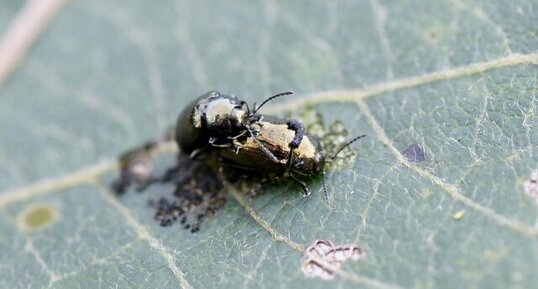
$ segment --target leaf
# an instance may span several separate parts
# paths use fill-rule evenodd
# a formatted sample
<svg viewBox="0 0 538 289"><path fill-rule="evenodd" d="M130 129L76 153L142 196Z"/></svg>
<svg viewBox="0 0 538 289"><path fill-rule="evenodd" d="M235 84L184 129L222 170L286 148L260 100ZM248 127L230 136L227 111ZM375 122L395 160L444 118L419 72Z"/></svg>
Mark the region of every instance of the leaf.
<svg viewBox="0 0 538 289"><path fill-rule="evenodd" d="M124 5L107 1L74 1L61 7L52 22L0 90L0 265L0 288L136 288L213 288L217 285L230 288L327 288L529 288L538 283L538 231L536 223L538 208L523 191L523 183L537 166L536 146L538 142L536 107L538 48L537 4L530 1L370 1L353 1L208 3L201 1L162 2L132 1ZM170 193L170 188L156 187L141 195L131 192L117 199L106 187L115 176L114 159L119 153L163 133L187 101L211 89L239 95L251 103L283 90L295 90L296 97L273 103L270 113L282 115L312 105L328 125L336 120L343 121L351 136L366 133L368 137L353 145L358 155L352 167L330 171L327 181L334 209L327 206L319 190L319 178L307 182L315 194L304 200L295 186L285 183L252 200L232 190L227 204L194 235L178 226L161 228L154 222L147 201ZM344 263L342 273L331 282L306 278L301 271L302 249L319 239L328 239L337 244L358 244L367 254L365 261ZM4 33L20 8L19 0L0 3L0 28ZM401 152L412 146L423 150L427 161L409 162ZM165 153L157 160L160 171L170 165L174 156Z"/></svg>

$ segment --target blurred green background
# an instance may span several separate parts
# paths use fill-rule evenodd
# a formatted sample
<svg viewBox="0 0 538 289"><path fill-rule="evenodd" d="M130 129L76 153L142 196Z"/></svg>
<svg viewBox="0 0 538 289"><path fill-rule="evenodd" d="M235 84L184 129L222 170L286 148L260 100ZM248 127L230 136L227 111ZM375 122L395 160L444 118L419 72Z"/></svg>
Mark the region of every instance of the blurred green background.
<svg viewBox="0 0 538 289"><path fill-rule="evenodd" d="M538 283L537 204L523 192L523 183L537 167L538 3L532 0L500 1L382 1L97 1L68 1L60 7L21 61L0 86L0 249L0 288L175 288L180 287L275 288L531 288ZM308 182L315 194L306 200L292 184L277 185L261 197L245 201L278 233L305 247L317 239L329 239L338 244L357 243L368 253L367 260L344 264L344 274L329 282L306 278L301 271L302 253L275 239L233 199L195 235L176 226L161 229L154 221L147 200L170 194L171 187L157 187L142 195L131 193L117 200L91 179L98 176L105 187L116 174L109 165L120 152L161 135L189 100L211 89L240 96L251 103L283 90L293 90L296 96L273 103L273 114L296 113L310 104L321 114L326 125L340 119L353 135L368 133L368 138L354 146L359 154L354 165L329 174L328 182L334 208L328 208L319 191L319 179ZM10 0L0 2L0 30L4 36L27 3ZM427 162L408 163L398 153L416 142L426 152ZM36 229L24 227L27 214L41 208L50 224ZM158 170L164 170L173 160L172 154L158 157ZM43 10L57 1L36 0ZM463 210L463 218L455 220L452 215Z"/></svg>

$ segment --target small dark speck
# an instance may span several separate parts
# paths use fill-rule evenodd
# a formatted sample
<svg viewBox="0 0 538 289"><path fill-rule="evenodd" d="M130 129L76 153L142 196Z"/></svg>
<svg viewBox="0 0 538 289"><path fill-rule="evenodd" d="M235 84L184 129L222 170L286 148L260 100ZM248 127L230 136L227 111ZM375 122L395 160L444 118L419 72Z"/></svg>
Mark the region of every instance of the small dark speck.
<svg viewBox="0 0 538 289"><path fill-rule="evenodd" d="M414 163L418 163L426 161L426 156L424 151L420 148L418 144L414 143L402 152L407 161Z"/></svg>

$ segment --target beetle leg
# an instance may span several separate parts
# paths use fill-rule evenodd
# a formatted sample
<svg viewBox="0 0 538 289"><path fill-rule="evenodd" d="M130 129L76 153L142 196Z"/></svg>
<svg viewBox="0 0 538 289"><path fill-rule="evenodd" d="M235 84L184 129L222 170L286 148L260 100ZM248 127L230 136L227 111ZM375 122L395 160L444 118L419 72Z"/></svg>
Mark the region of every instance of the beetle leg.
<svg viewBox="0 0 538 289"><path fill-rule="evenodd" d="M241 142L234 140L236 139L231 139L231 150L237 155L239 152L244 146Z"/></svg>
<svg viewBox="0 0 538 289"><path fill-rule="evenodd" d="M241 137L247 133L249 131L245 130L240 133L232 137L228 137L228 139L233 140L237 139Z"/></svg>
<svg viewBox="0 0 538 289"><path fill-rule="evenodd" d="M303 197L308 197L311 193L308 188L306 184L301 180L299 179L291 173L289 175L296 183L300 185L303 191Z"/></svg>
<svg viewBox="0 0 538 289"><path fill-rule="evenodd" d="M233 149L236 155L238 154L240 149L244 146L240 145L238 145L234 143L233 147L234 145L234 148Z"/></svg>
<svg viewBox="0 0 538 289"><path fill-rule="evenodd" d="M291 171L292 166L293 162L294 150L296 148L291 147L289 152L287 161L286 166L286 168L283 174L285 174Z"/></svg>
<svg viewBox="0 0 538 289"><path fill-rule="evenodd" d="M290 143L289 142L289 147L294 149L299 147L302 141L304 134L304 128L302 124L298 121L294 119L292 119L287 121L288 129L293 130L295 133L294 137Z"/></svg>
<svg viewBox="0 0 538 289"><path fill-rule="evenodd" d="M230 147L233 145L229 144L217 144L211 143L211 145L215 147L224 148Z"/></svg>
<svg viewBox="0 0 538 289"><path fill-rule="evenodd" d="M189 156L190 158L194 160L195 159L205 151L206 147L204 147L202 148L193 150Z"/></svg>
<svg viewBox="0 0 538 289"><path fill-rule="evenodd" d="M225 147L229 147L233 145L230 143L220 144L216 144L217 138L211 137L208 142L211 146L224 148Z"/></svg>
<svg viewBox="0 0 538 289"><path fill-rule="evenodd" d="M302 124L296 120L292 119L287 121L287 123L288 129L293 130L295 133L294 137L290 143L289 142L290 151L287 162L286 167L286 172L290 172L293 162L293 154L295 149L299 147L302 140L304 136L304 128Z"/></svg>

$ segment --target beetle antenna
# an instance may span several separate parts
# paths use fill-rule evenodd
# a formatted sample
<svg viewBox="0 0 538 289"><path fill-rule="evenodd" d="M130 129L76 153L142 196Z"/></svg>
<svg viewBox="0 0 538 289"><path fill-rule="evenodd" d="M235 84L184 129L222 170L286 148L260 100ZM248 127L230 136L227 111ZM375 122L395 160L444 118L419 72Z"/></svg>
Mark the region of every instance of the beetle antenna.
<svg viewBox="0 0 538 289"><path fill-rule="evenodd" d="M268 102L274 99L282 96L289 95L293 94L293 92L289 91L284 91L286 92L279 93L270 97L264 101L263 101L257 108L255 104L254 110L252 114L256 114L257 111L264 105Z"/></svg>
<svg viewBox="0 0 538 289"><path fill-rule="evenodd" d="M340 147L337 151L329 160L329 162L335 159L342 150L350 145L356 141L364 137L366 137L366 134L362 134L364 135L361 135L352 139Z"/></svg>

